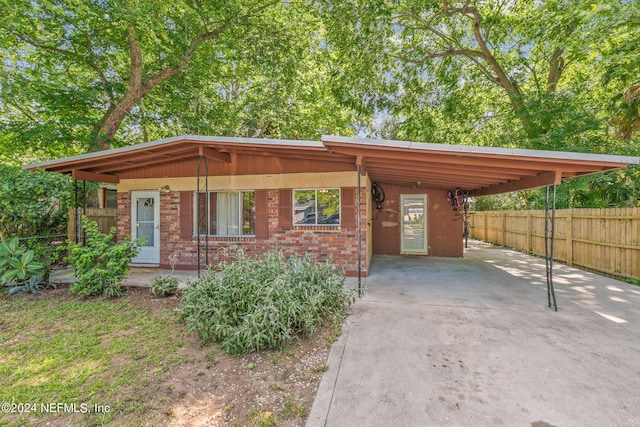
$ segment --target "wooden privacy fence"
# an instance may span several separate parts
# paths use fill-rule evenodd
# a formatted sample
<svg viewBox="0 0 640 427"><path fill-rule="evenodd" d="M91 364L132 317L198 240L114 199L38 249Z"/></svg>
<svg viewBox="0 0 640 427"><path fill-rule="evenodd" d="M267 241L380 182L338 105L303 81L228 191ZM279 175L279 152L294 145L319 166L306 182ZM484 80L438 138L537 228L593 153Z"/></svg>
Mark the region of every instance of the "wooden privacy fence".
<svg viewBox="0 0 640 427"><path fill-rule="evenodd" d="M577 266L620 277L640 280L640 208L619 208L615 209L556 209L554 259L573 266ZM530 211L485 211L473 212L470 216L471 236L477 239L498 244L532 254L545 256L544 240L545 210L532 210Z"/></svg>
<svg viewBox="0 0 640 427"><path fill-rule="evenodd" d="M117 220L117 209L111 208L86 208L84 214L80 208L78 214L79 219L75 217L76 212L74 208L70 208L68 215L68 228L67 226L68 239L72 241L75 239L75 233L76 221L81 222L82 215L86 215L89 219L97 222L99 229L102 233L108 233L112 227L116 226Z"/></svg>

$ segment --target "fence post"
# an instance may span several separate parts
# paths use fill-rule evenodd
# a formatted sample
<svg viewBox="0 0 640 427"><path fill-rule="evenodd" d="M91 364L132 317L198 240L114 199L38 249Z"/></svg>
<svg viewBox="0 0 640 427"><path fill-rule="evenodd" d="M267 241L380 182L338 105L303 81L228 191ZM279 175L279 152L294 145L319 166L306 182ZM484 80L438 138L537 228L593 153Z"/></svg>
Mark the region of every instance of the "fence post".
<svg viewBox="0 0 640 427"><path fill-rule="evenodd" d="M573 210L574 209L570 208L565 210L566 214L565 220L566 236L566 241L567 265L572 266L573 264Z"/></svg>
<svg viewBox="0 0 640 427"><path fill-rule="evenodd" d="M526 244L526 248L525 248L527 253L530 254L532 253L532 211L528 209L527 214L527 225Z"/></svg>
<svg viewBox="0 0 640 427"><path fill-rule="evenodd" d="M502 224L502 240L501 244L502 246L506 246L507 223L507 211L503 211L502 213L503 217Z"/></svg>
<svg viewBox="0 0 640 427"><path fill-rule="evenodd" d="M485 241L488 240L488 214L486 211L483 215L483 238Z"/></svg>

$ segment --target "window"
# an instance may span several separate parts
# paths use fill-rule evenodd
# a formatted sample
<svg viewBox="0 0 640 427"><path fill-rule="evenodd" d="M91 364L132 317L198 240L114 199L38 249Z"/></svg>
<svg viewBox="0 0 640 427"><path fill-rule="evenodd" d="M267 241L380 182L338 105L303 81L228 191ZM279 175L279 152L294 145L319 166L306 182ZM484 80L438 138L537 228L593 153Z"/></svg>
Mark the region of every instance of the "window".
<svg viewBox="0 0 640 427"><path fill-rule="evenodd" d="M255 192L251 191L241 191L239 192L221 192L197 193L197 209L194 210L197 212L197 228L196 233L221 236L244 236L255 235Z"/></svg>
<svg viewBox="0 0 640 427"><path fill-rule="evenodd" d="M340 189L312 189L310 190L293 190L293 221L294 225L340 225Z"/></svg>
<svg viewBox="0 0 640 427"><path fill-rule="evenodd" d="M103 194L104 196L103 200L104 208L117 208L117 192L116 190L108 189L102 189L104 190Z"/></svg>

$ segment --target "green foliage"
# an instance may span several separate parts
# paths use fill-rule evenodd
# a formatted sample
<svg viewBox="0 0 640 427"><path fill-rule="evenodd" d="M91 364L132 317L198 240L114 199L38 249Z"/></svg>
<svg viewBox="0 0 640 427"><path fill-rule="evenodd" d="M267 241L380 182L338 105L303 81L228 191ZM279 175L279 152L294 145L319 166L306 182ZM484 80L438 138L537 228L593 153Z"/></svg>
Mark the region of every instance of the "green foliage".
<svg viewBox="0 0 640 427"><path fill-rule="evenodd" d="M70 242L68 246L70 263L74 270L77 281L71 285L70 290L84 296L97 296L102 295L108 298L122 296L125 292L121 285L128 273L128 265L137 254L142 243L140 239L134 240L127 238L121 243L115 243L115 228L108 234L104 234L99 231L97 223L89 220L83 216L83 226L86 236L86 243L84 244Z"/></svg>
<svg viewBox="0 0 640 427"><path fill-rule="evenodd" d="M580 177L565 181L562 185L557 187L556 202L556 207L560 209L571 208L601 208L640 207L640 168L632 166L624 170L609 172L591 176ZM482 196L477 199L475 206L476 210L537 209L545 209L546 188L539 189L528 190L489 196Z"/></svg>
<svg viewBox="0 0 640 427"><path fill-rule="evenodd" d="M413 0L348 1L316 0L313 5L327 28L327 42L333 49L338 62L334 76L335 84L344 99L365 104L369 111L378 111L381 125L363 130L383 137L433 142L628 154L629 147L619 146L611 117L616 115L629 126L640 127L635 92L640 77L638 70L639 11L637 2L615 1L598 4L584 0L573 1L517 2L466 0L421 1ZM622 103L623 94L633 102ZM630 145L638 147L637 137Z"/></svg>
<svg viewBox="0 0 640 427"><path fill-rule="evenodd" d="M241 354L269 348L281 348L300 334L310 334L328 313L343 313L345 304L352 303L353 295L343 289L344 275L335 271L331 263L317 261L311 254L301 258L293 258L288 262L281 251L271 251L260 257L247 257L243 250L238 250L232 262L224 261L218 264L219 273L210 269L204 276L189 284L183 295L182 317L191 330L197 331L203 340L221 343L223 349L230 354Z"/></svg>
<svg viewBox="0 0 640 427"><path fill-rule="evenodd" d="M0 284L15 286L20 286L26 283L31 284L27 287L33 291L35 285L39 284L39 279L36 279L38 283L31 287L32 282L31 279L44 275L44 265L36 260L33 251L20 246L17 236L9 241L0 241Z"/></svg>
<svg viewBox="0 0 640 427"><path fill-rule="evenodd" d="M37 158L46 159L85 152L93 139L118 146L184 133L262 137L317 138L323 133L345 133L353 121L350 110L342 106L329 84L331 51L326 48L322 24L310 13L306 3L263 0L238 0L219 2L195 2L184 0L161 2L154 0L94 2L72 2L53 0L39 3L0 3L0 94L0 160L11 162Z"/></svg>
<svg viewBox="0 0 640 427"><path fill-rule="evenodd" d="M152 278L150 283L151 289L151 293L154 295L164 297L174 294L178 288L178 280L170 275L163 275Z"/></svg>
<svg viewBox="0 0 640 427"><path fill-rule="evenodd" d="M0 238L14 237L27 237L60 234L66 234L67 211L71 201L71 180L66 176L54 173L49 173L42 170L24 171L17 167L8 166L0 163Z"/></svg>

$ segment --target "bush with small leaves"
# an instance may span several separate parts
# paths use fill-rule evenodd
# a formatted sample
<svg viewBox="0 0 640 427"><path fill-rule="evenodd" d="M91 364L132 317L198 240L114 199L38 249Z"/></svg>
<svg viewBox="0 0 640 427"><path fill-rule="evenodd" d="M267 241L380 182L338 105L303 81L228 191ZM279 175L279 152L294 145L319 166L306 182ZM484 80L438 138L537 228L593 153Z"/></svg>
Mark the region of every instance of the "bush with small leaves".
<svg viewBox="0 0 640 427"><path fill-rule="evenodd" d="M344 314L345 305L354 301L353 293L344 290L344 273L336 271L331 262L319 262L311 255L287 260L281 251L271 251L260 257L247 257L244 251L238 249L232 262L224 261L218 264L218 271L210 270L197 280L189 283L183 295L182 317L191 330L196 330L204 341L221 342L222 348L229 354L241 354L269 348L281 348L299 335L310 335L327 314Z"/></svg>
<svg viewBox="0 0 640 427"><path fill-rule="evenodd" d="M126 293L121 284L128 274L128 265L137 254L142 241L140 239L134 240L128 238L120 243L115 243L115 226L108 235L101 233L96 222L83 217L83 227L86 237L85 245L71 242L68 244L70 265L74 268L77 280L71 285L70 290L84 296L97 296L102 295L108 298L118 297Z"/></svg>

